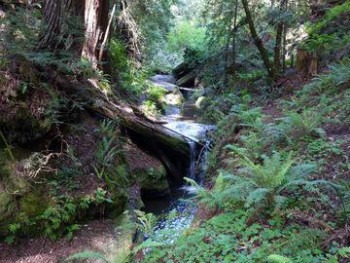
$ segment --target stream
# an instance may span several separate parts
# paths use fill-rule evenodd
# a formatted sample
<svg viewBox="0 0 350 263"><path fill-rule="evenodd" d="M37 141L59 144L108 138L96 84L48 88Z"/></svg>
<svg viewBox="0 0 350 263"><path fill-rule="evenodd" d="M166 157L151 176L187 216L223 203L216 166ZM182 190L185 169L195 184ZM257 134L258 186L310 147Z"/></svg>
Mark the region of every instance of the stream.
<svg viewBox="0 0 350 263"><path fill-rule="evenodd" d="M181 105L169 105L161 119L162 121L167 122L163 126L169 129L187 137L190 150L189 165L187 172L183 176L193 179L200 185L203 183L205 175L207 154L210 146L210 142L207 138L207 133L216 127L213 125L207 125L196 122L196 116L197 110L190 96L191 91L184 95L184 103ZM154 200L144 200L146 213L150 212L154 214L159 215L161 219L157 223L155 227L153 236L151 237L152 241L171 243L175 241L178 236L186 229L189 228L194 218L196 207L190 199L185 186L179 186L171 188L171 195L165 198ZM171 92L177 89L174 78L170 75L156 75L151 78L153 84L164 88Z"/></svg>

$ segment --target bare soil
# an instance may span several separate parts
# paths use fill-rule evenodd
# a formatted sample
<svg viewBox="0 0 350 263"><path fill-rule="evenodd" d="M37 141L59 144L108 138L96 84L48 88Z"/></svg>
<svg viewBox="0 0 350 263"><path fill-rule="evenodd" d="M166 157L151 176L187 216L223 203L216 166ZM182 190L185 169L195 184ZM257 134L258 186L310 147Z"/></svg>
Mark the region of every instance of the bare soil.
<svg viewBox="0 0 350 263"><path fill-rule="evenodd" d="M57 241L53 241L46 238L20 239L13 245L8 245L4 243L0 243L0 263L53 263L62 262L67 257L75 253L90 250L106 254L110 253L111 248L117 245L119 236L115 229L115 223L111 220L96 220L82 226L71 241L64 238Z"/></svg>

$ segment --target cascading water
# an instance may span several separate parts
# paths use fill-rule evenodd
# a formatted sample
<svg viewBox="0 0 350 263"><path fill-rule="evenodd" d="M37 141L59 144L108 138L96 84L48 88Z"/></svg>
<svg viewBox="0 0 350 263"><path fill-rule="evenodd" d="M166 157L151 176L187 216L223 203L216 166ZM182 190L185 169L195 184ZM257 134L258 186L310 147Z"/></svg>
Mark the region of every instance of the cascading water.
<svg viewBox="0 0 350 263"><path fill-rule="evenodd" d="M196 181L201 186L205 176L205 169L207 153L211 142L207 139L207 132L216 128L212 125L206 125L194 122L192 118L188 118L189 113L175 114L180 112L180 108L175 108L172 105L172 109L168 115L163 116L162 120L167 122L163 126L187 138L190 150L189 163L188 171L184 176ZM157 224L155 228L154 235L151 237L152 241L171 243L186 229L189 228L193 220L196 209L187 199L189 196L186 190L182 186L178 191L179 196L177 196L163 212L168 218L161 219ZM151 80L156 84L170 86L166 81L172 79L170 76L164 76L158 75ZM185 120L182 115L187 115Z"/></svg>

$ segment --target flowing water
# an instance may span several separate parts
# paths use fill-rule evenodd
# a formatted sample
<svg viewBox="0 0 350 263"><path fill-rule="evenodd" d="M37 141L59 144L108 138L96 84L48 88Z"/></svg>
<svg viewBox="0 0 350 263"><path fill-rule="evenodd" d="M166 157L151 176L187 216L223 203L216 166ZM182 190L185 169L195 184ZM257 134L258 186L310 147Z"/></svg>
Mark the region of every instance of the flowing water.
<svg viewBox="0 0 350 263"><path fill-rule="evenodd" d="M162 118L162 121L168 122L162 126L181 134L187 138L190 150L188 173L183 175L194 180L201 185L205 176L205 172L206 158L210 143L207 139L207 133L216 127L212 125L207 125L195 122L196 110L194 104L188 98L183 105L170 105L166 113ZM151 240L171 243L186 229L190 226L194 218L196 208L188 198L190 197L183 186L172 190L172 194L169 200L154 200L152 203L146 202L146 212L151 212L164 215L163 219L159 220L155 228L155 232ZM156 85L167 88L172 87L174 80L171 75L156 75L150 79Z"/></svg>

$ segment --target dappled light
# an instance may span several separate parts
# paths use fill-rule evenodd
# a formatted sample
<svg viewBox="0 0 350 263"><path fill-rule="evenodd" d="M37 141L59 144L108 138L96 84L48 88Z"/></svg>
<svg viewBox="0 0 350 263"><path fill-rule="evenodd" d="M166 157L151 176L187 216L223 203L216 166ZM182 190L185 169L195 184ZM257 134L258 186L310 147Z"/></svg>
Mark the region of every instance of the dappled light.
<svg viewBox="0 0 350 263"><path fill-rule="evenodd" d="M8 0L0 2L0 263L104 262L133 263L227 262L342 263L350 262L350 6L349 0L292 1L288 0L112 0Z"/></svg>

